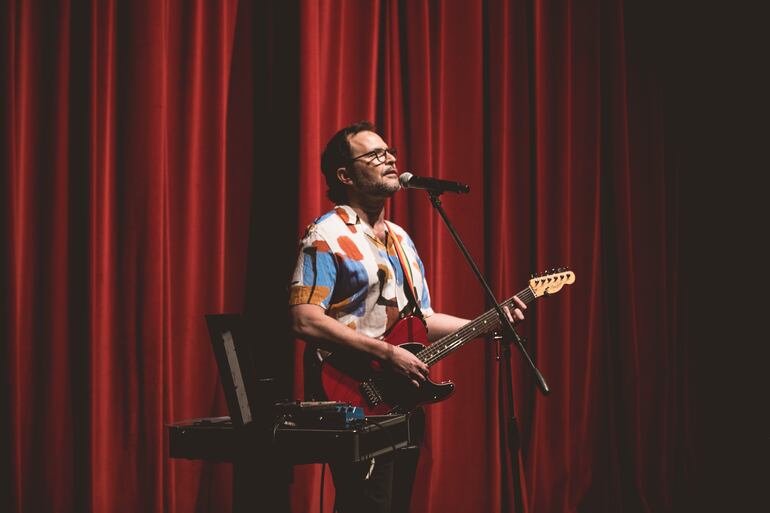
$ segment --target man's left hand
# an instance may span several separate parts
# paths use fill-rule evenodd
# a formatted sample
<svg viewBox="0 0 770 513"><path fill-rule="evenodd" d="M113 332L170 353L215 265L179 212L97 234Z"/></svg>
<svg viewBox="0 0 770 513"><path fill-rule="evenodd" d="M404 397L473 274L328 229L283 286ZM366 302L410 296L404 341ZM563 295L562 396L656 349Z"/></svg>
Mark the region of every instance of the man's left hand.
<svg viewBox="0 0 770 513"><path fill-rule="evenodd" d="M510 322L515 325L525 319L523 312L527 307L525 303L520 299L516 295L513 298L517 306L514 310L512 314L508 306L503 306L503 309Z"/></svg>

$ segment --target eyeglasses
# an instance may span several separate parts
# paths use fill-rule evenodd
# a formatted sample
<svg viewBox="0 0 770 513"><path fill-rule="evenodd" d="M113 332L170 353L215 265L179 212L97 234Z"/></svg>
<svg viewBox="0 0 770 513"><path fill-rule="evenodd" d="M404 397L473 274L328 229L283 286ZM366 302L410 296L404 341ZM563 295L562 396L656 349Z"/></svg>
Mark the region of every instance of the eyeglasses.
<svg viewBox="0 0 770 513"><path fill-rule="evenodd" d="M385 163L386 159L386 154L388 153L394 157L396 157L397 153L397 148L379 148L350 159L349 162L350 163L360 159L367 158L369 159L365 163L370 164L375 161L379 164Z"/></svg>

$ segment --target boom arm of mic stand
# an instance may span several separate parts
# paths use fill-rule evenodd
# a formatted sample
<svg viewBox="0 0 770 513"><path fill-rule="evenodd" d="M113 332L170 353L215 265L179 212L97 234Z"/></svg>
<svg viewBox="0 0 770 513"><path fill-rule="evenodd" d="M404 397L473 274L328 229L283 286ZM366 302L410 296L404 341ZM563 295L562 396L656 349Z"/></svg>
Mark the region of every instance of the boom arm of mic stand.
<svg viewBox="0 0 770 513"><path fill-rule="evenodd" d="M484 288L488 298L492 303L501 321L501 324L514 341L537 379L538 387L544 395L548 395L550 390L544 378L535 365L525 348L522 340L515 330L512 324L503 311L493 292L478 268L447 216L442 206L439 196L442 193L428 190L428 194L434 207L439 213L461 251L474 272L477 278Z"/></svg>

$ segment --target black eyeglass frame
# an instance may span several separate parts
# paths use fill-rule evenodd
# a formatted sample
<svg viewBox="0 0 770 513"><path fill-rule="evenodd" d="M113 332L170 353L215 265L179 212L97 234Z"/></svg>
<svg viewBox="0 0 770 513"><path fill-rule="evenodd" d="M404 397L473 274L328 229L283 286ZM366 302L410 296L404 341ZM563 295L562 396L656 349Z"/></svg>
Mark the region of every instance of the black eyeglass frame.
<svg viewBox="0 0 770 513"><path fill-rule="evenodd" d="M376 160L377 160L378 164L383 164L386 160L386 154L390 153L391 156L396 157L397 155L397 149L394 147L390 147L386 148L379 148L365 153L355 157L350 158L348 161L348 165L353 163L354 161L370 156L372 157L365 163L369 164Z"/></svg>

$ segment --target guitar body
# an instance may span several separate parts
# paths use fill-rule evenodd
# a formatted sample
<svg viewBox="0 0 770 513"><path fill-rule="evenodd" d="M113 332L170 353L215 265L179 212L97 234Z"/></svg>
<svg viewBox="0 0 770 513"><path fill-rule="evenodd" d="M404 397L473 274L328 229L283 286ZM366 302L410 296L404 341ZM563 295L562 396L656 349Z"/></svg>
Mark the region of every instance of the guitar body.
<svg viewBox="0 0 770 513"><path fill-rule="evenodd" d="M380 415L393 412L408 412L422 404L438 402L450 396L454 390L454 384L450 382L437 383L427 380L417 388L405 377L384 368L376 361L354 352L338 351L326 358L321 366L321 381L324 393L329 400L345 402L362 407L367 415ZM387 342L416 354L424 349L427 342L427 333L422 320L416 317L406 317L398 322L383 339Z"/></svg>

